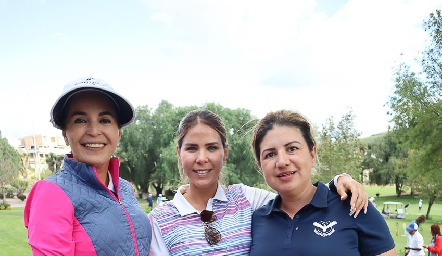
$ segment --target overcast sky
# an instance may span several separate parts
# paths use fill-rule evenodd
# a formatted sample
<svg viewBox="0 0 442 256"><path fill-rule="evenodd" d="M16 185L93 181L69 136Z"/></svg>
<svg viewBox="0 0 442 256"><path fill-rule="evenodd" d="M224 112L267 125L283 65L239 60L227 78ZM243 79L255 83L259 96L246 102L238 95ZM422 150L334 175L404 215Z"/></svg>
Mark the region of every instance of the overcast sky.
<svg viewBox="0 0 442 256"><path fill-rule="evenodd" d="M176 106L199 105L209 102L216 102L226 107L250 109L255 116L261 117L269 111L285 108L299 110L317 125L323 124L327 118L333 116L337 121L351 109L356 117L355 126L363 137L387 131L389 122L385 105L393 89L392 72L400 61L412 62L424 48L428 40L421 24L437 9L442 9L442 0L307 0L299 1L183 0L177 1L151 0L0 0L0 131L13 145L17 138L34 134L59 132L49 124L49 113L52 105L66 83L79 77L93 76L106 81L136 106L145 105L155 109L161 100L166 100Z"/></svg>

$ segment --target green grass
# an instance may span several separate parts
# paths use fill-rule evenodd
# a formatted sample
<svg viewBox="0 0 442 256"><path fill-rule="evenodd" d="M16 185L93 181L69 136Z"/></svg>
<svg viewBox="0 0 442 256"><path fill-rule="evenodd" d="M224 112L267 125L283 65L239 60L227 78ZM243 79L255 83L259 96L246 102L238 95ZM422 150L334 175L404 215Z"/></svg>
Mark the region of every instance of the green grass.
<svg viewBox="0 0 442 256"><path fill-rule="evenodd" d="M405 191L405 193L399 197L396 196L395 190L395 186L365 186L368 195L375 197L378 211L382 211L383 206L383 202L387 201L391 201L402 202L404 206L409 203L408 212L409 215L413 216L410 220L417 218L417 216L422 214L426 215L428 208L428 201L423 197L423 206L420 214L418 208L418 203L420 198L419 195L409 195L409 191ZM439 198L432 206L430 213L429 220L442 221L442 198ZM376 197L376 193L380 193L380 197ZM406 218L408 219L408 214Z"/></svg>
<svg viewBox="0 0 442 256"><path fill-rule="evenodd" d="M365 186L365 188L367 192L368 195L371 196L376 197L376 194L379 193L380 195L380 197L387 196L395 196L396 194L395 190L395 186L379 186L373 185L371 186Z"/></svg>
<svg viewBox="0 0 442 256"><path fill-rule="evenodd" d="M405 251L404 247L406 246L406 242L405 229L412 220L417 218L420 215L412 215L408 214L405 219L385 219L388 226L391 234L395 242L396 247L397 255L404 255ZM428 244L431 240L430 227L433 223L438 223L442 226L442 219L438 219L440 221L428 220L420 226L419 231L422 235L424 239L424 244ZM425 255L429 254L426 251Z"/></svg>
<svg viewBox="0 0 442 256"><path fill-rule="evenodd" d="M149 206L148 208L148 204L146 200L145 199L141 199L139 198L137 199L140 204L141 208L143 209L145 213L149 213L151 210ZM156 206L156 202L154 202L154 207Z"/></svg>
<svg viewBox="0 0 442 256"><path fill-rule="evenodd" d="M376 197L377 209L382 212L382 206L384 201L399 201L405 204L410 203L405 219L385 219L396 245L397 255L404 255L404 248L406 244L405 228L409 223L420 215L418 209L417 204L419 200L419 196L412 196L408 195L399 197L395 197L395 191L394 187L388 186L383 187L369 186L365 186L369 196L375 196L376 193L380 193L380 197ZM11 210L0 210L0 255L4 256L31 255L31 249L27 242L27 231L23 224L23 208L14 208ZM438 223L442 225L442 199L438 199L431 209L430 219L421 225L419 232L423 235L425 244L429 243L431 239L430 230L430 226L434 223ZM146 213L150 212L146 200L138 199L142 208ZM425 215L428 207L424 199L423 209L421 213Z"/></svg>
<svg viewBox="0 0 442 256"><path fill-rule="evenodd" d="M32 255L30 247L27 242L27 230L24 226L23 221L23 208L14 208L11 210L0 210L0 232L1 236L0 243L0 254L5 256L26 255Z"/></svg>
<svg viewBox="0 0 442 256"><path fill-rule="evenodd" d="M424 198L424 201L421 213L419 213L418 204L420 197L417 195L409 195L410 191L407 189L401 197L397 197L396 194L395 186L364 186L369 196L375 197L378 211L382 213L383 206L383 202L390 201L402 202L404 207L407 204L409 204L406 214L406 219L384 219L389 227L392 236L395 242L396 246L397 255L404 255L405 251L406 242L405 229L411 221L416 219L420 215L426 215L428 208L428 203ZM438 199L432 207L429 218L427 221L420 226L419 231L423 236L424 240L424 244L428 244L431 240L430 226L435 223L438 223L442 225L442 199ZM380 193L380 197L376 197L376 193Z"/></svg>

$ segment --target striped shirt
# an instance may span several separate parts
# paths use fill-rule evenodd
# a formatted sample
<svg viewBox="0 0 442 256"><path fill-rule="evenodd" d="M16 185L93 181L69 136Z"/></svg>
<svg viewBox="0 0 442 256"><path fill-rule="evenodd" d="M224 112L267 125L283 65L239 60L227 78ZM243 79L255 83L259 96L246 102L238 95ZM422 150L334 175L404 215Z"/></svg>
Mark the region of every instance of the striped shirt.
<svg viewBox="0 0 442 256"><path fill-rule="evenodd" d="M206 210L214 211L217 217L216 221L210 224L210 226L217 229L221 234L222 238L220 242L212 246L209 245L205 238L204 232L205 228L201 221L199 213L195 208L191 206L179 191L175 195L173 200L155 208L149 215L152 223L153 231L153 235L151 247L151 255L249 255L252 240L251 233L251 218L254 210L265 204L276 196L274 193L240 184L233 185L226 187L219 184L215 196L208 201Z"/></svg>

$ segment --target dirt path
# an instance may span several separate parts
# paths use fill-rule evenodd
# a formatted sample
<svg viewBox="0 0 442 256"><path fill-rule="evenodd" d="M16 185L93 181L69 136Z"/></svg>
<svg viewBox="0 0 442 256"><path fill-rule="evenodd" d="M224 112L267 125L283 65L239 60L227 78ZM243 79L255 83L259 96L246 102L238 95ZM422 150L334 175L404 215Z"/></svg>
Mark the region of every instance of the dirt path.
<svg viewBox="0 0 442 256"><path fill-rule="evenodd" d="M19 199L15 198L6 198L6 202L10 204L12 208L13 207L24 207L26 202L26 200L23 201ZM1 202L4 200L0 199Z"/></svg>

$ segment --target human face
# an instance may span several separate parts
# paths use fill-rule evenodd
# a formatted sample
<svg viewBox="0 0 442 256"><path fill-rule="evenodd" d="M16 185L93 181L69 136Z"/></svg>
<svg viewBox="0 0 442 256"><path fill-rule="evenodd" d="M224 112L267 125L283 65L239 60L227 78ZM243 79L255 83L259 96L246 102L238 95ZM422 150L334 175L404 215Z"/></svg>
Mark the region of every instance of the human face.
<svg viewBox="0 0 442 256"><path fill-rule="evenodd" d="M98 171L107 171L110 157L113 155L121 138L121 134L116 117L117 115L115 108L110 99L104 94L97 92L80 92L72 97L69 103L65 123L65 130L63 130L63 135L69 144L71 148L73 156L73 160L95 166Z"/></svg>
<svg viewBox="0 0 442 256"><path fill-rule="evenodd" d="M221 138L217 131L207 125L199 123L189 129L183 138L183 142L181 148L177 148L178 159L189 180L191 186L201 189L210 189L214 191L216 190L220 172L225 161L227 160L228 152L227 146L223 149Z"/></svg>
<svg viewBox="0 0 442 256"><path fill-rule="evenodd" d="M316 155L316 147L310 152L306 141L298 128L291 126L279 126L277 125L264 136L260 144L260 152L261 168L265 179L268 185L281 194L288 193L297 193L304 190L306 187L311 185L311 170L314 166L314 162Z"/></svg>

